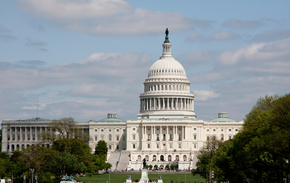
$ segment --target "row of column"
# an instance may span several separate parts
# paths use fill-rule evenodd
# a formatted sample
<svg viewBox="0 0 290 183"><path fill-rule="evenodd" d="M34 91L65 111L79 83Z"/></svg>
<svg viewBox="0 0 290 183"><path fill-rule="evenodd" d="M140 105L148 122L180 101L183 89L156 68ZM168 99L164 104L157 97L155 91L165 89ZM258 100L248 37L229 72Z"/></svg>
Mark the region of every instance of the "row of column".
<svg viewBox="0 0 290 183"><path fill-rule="evenodd" d="M143 126L142 129L142 140L149 140L153 139L153 141L161 141L165 140L166 141L171 140L175 141L177 140L181 141L181 140L185 139L185 130L186 126L148 126ZM159 138L159 140L157 137L157 128L159 128L159 134L158 132ZM172 128L172 133L169 133L170 130L168 129ZM179 129L180 128L181 128L180 133L178 133ZM170 135L172 135L172 139L170 139ZM147 138L149 138L148 134L150 135L150 139ZM165 134L165 138L164 140L164 136ZM147 129L150 128L150 130ZM165 128L165 130L162 129ZM150 133L147 132L151 131L150 132Z"/></svg>
<svg viewBox="0 0 290 183"><path fill-rule="evenodd" d="M47 131L47 128L45 127L14 127L10 127L7 136L7 140L12 141L24 141L22 142L28 141L32 141L32 140L36 141L40 140L38 138L38 134L41 133L42 133L43 129L44 128L45 131Z"/></svg>
<svg viewBox="0 0 290 183"><path fill-rule="evenodd" d="M153 110L194 110L193 104L194 100L195 99L189 98L147 98L145 99L140 99L140 111Z"/></svg>
<svg viewBox="0 0 290 183"><path fill-rule="evenodd" d="M190 91L189 85L187 84L159 84L157 85L145 85L144 90L146 91L144 92L151 91Z"/></svg>

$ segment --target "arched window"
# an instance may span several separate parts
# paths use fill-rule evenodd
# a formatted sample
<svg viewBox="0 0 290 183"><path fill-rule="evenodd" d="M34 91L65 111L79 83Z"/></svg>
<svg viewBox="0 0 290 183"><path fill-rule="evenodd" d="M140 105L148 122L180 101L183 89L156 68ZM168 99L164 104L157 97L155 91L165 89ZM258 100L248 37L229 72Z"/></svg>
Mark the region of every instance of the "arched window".
<svg viewBox="0 0 290 183"><path fill-rule="evenodd" d="M146 161L149 161L149 156L147 154L145 157Z"/></svg>
<svg viewBox="0 0 290 183"><path fill-rule="evenodd" d="M186 161L187 160L187 156L185 154L183 157L183 161Z"/></svg>
<svg viewBox="0 0 290 183"><path fill-rule="evenodd" d="M109 149L112 149L111 145L109 145Z"/></svg>
<svg viewBox="0 0 290 183"><path fill-rule="evenodd" d="M171 155L168 155L168 161L171 161Z"/></svg>
<svg viewBox="0 0 290 183"><path fill-rule="evenodd" d="M221 140L224 140L224 136L225 135L221 134Z"/></svg>
<svg viewBox="0 0 290 183"><path fill-rule="evenodd" d="M153 161L156 161L156 155L153 155Z"/></svg>
<svg viewBox="0 0 290 183"><path fill-rule="evenodd" d="M138 161L141 161L141 155L138 155Z"/></svg>
<svg viewBox="0 0 290 183"><path fill-rule="evenodd" d="M164 161L164 156L162 154L160 157L160 161Z"/></svg>
<svg viewBox="0 0 290 183"><path fill-rule="evenodd" d="M177 155L176 154L175 161L179 161L179 156Z"/></svg>

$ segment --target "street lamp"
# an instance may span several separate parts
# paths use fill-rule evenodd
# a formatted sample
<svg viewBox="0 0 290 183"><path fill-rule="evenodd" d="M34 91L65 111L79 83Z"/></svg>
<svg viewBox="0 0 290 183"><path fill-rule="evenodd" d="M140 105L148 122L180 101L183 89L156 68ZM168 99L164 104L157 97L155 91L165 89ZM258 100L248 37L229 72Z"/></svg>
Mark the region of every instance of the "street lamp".
<svg viewBox="0 0 290 183"><path fill-rule="evenodd" d="M32 183L33 183L33 177L34 169L31 169L32 177Z"/></svg>

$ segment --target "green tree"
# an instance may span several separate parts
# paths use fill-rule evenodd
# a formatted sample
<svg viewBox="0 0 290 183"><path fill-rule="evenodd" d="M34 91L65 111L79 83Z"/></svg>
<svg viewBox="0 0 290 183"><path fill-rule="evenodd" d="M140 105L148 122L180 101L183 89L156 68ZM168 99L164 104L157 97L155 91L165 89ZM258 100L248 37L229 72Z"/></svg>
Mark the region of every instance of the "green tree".
<svg viewBox="0 0 290 183"><path fill-rule="evenodd" d="M205 143L205 144L200 151L198 156L197 156L199 160L198 161L196 164L197 169L193 169L191 170L193 175L199 174L206 179L208 178L209 172L211 167L210 162L211 164L211 160L215 153L216 153L217 149L222 147L224 143L221 141L216 139L215 136L210 136L208 140Z"/></svg>
<svg viewBox="0 0 290 183"><path fill-rule="evenodd" d="M213 158L211 165L215 171L215 177L220 180L228 179L231 182L242 182L249 178L254 182L282 182L284 177L286 177L286 172L290 172L285 160L290 158L290 147L289 149L290 141L290 94L287 94L281 97L275 96L267 96L263 98L260 98L250 112L246 116L244 125L242 131L234 137L232 141L226 144L223 148L219 149Z"/></svg>
<svg viewBox="0 0 290 183"><path fill-rule="evenodd" d="M94 154L99 156L106 157L107 155L108 149L107 144L104 140L100 140L100 142L99 140L95 148L95 152Z"/></svg>

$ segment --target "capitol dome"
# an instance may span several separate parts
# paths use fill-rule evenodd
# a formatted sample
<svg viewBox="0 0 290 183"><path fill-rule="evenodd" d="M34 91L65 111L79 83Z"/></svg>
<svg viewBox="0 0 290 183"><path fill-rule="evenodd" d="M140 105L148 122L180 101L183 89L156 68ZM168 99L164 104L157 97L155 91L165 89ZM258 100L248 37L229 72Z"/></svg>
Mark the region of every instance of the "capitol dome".
<svg viewBox="0 0 290 183"><path fill-rule="evenodd" d="M151 67L148 72L148 76L145 80L144 85L144 92L140 96L140 113L138 114L138 118L161 118L165 116L172 118L178 118L195 119L196 115L194 112L194 95L190 91L190 83L188 79L184 68L171 54L171 44L169 41L168 33L169 33L168 29L167 29L164 43L162 44L163 48L163 52L161 57Z"/></svg>

